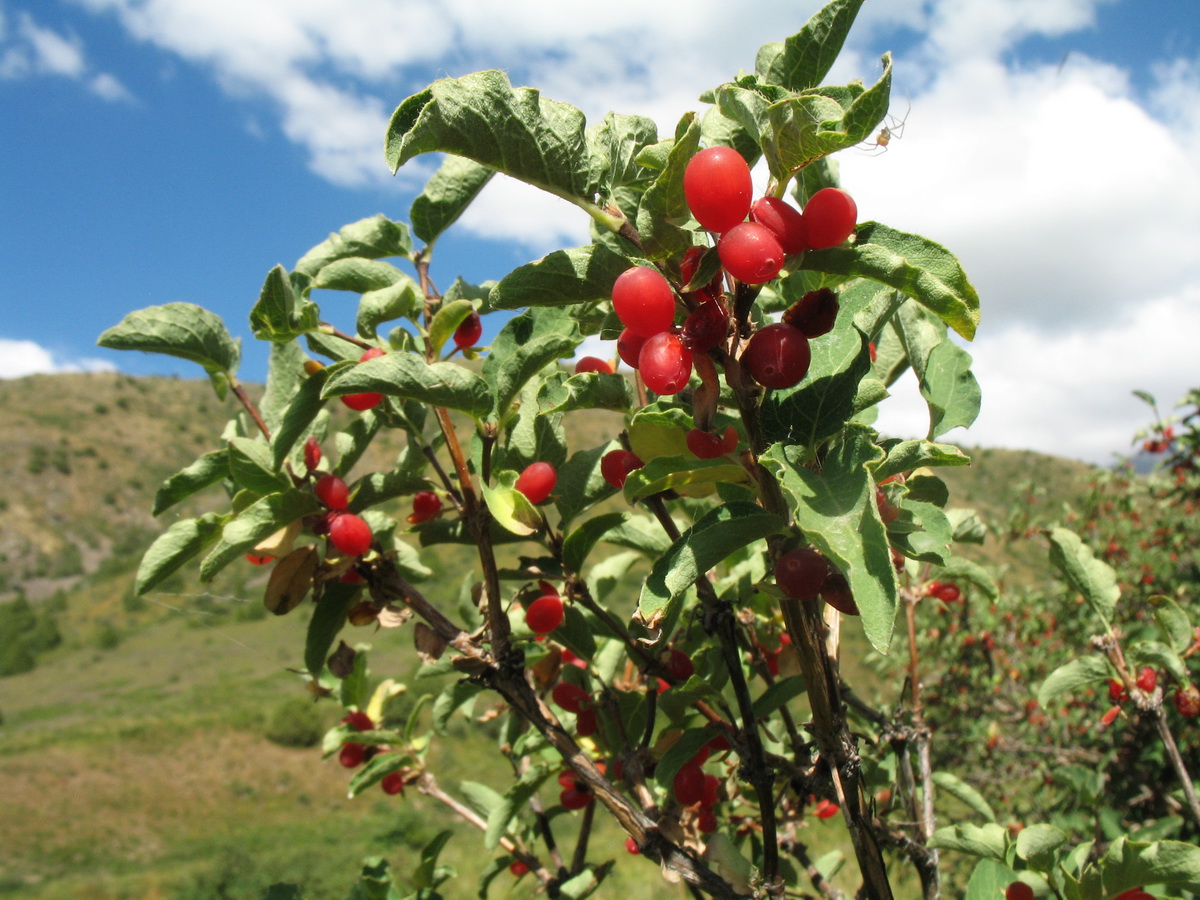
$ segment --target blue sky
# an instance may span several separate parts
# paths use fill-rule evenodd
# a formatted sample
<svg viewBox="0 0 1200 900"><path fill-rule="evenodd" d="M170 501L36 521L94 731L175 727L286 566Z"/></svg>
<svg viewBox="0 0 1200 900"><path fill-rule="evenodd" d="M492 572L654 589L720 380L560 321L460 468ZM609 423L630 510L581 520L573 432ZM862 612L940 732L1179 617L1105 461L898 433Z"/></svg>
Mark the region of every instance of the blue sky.
<svg viewBox="0 0 1200 900"><path fill-rule="evenodd" d="M496 66L597 118L609 109L653 115L666 133L702 90L752 67L756 47L795 32L819 3L748 0L736 6L708 0L648 4L617 0L599 6L547 0L514 0L501 7L474 0L0 0L0 377L105 366L135 373L198 373L163 357L109 353L93 346L97 335L131 309L180 299L217 311L244 341L244 378L261 379L265 352L249 335L245 317L270 266L291 263L333 229L378 211L402 220L430 164L392 178L382 159L383 128L394 105L435 78ZM983 324L972 350L984 392L984 409L967 442L1031 448L1100 461L1129 447L1129 433L1146 419L1131 390L1148 389L1167 406L1200 381L1193 341L1200 328L1200 12L1194 0L869 0L834 79L874 78L883 49L896 53L895 114L907 118L902 138L881 156L855 150L840 154L844 185L857 197L862 216L929 235L959 254L982 296ZM552 248L584 242L587 224L573 207L520 185L496 182L438 251L436 281L492 279ZM914 386L902 386L883 425L897 433L919 433L925 422ZM349 329L354 315L349 297L321 297L326 318Z"/></svg>

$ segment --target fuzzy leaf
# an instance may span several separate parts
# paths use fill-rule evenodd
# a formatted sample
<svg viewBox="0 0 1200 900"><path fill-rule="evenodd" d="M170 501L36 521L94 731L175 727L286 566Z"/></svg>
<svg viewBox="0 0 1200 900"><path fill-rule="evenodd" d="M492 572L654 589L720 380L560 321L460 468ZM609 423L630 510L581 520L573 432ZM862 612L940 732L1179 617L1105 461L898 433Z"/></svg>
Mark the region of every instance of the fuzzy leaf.
<svg viewBox="0 0 1200 900"><path fill-rule="evenodd" d="M328 264L339 259L354 257L373 259L388 257L411 257L411 242L407 227L402 223L392 221L380 214L347 225L310 250L296 263L295 270L313 278Z"/></svg>
<svg viewBox="0 0 1200 900"><path fill-rule="evenodd" d="M119 350L137 350L174 356L198 363L208 372L220 397L224 397L228 386L227 379L236 373L240 357L240 342L232 338L219 316L193 304L175 302L131 312L117 325L103 332L97 340L99 346Z"/></svg>
<svg viewBox="0 0 1200 900"><path fill-rule="evenodd" d="M492 407L492 398L486 381L464 367L448 362L428 364L418 354L410 352L393 352L339 371L330 377L323 390L324 398L360 392L375 392L457 410L477 418L486 414Z"/></svg>
<svg viewBox="0 0 1200 900"><path fill-rule="evenodd" d="M1050 559L1053 565L1062 572L1071 586L1081 594L1106 625L1111 621L1120 595L1120 590L1114 570L1104 561L1096 559L1092 551L1077 535L1065 528L1054 528L1047 533L1051 544Z"/></svg>
<svg viewBox="0 0 1200 900"><path fill-rule="evenodd" d="M1113 670L1104 658L1097 656L1087 656L1074 659L1053 671L1040 686L1037 697L1038 702L1043 708L1047 708L1052 700L1065 693L1069 693L1086 686L1108 680L1113 674Z"/></svg>
<svg viewBox="0 0 1200 900"><path fill-rule="evenodd" d="M490 307L497 309L516 309L524 307L573 306L580 303L611 299L612 288L616 278L633 264L628 258L616 253L601 243L584 247L555 251L540 259L515 269L492 288L489 298Z"/></svg>
<svg viewBox="0 0 1200 900"><path fill-rule="evenodd" d="M152 514L157 516L178 502L229 476L228 456L226 450L216 450L203 455L194 462L163 482L156 493Z"/></svg>
<svg viewBox="0 0 1200 900"><path fill-rule="evenodd" d="M257 338L274 342L289 342L319 326L319 311L316 304L306 299L297 299L287 272L281 265L277 265L269 272L261 290L259 298L250 314L251 329Z"/></svg>
<svg viewBox="0 0 1200 900"><path fill-rule="evenodd" d="M864 0L834 0L812 16L799 32L781 43L769 43L759 49L756 59L756 73L765 81L796 91L801 91L819 85L837 58L847 34Z"/></svg>
<svg viewBox="0 0 1200 900"><path fill-rule="evenodd" d="M494 170L464 157L451 155L446 157L439 168L426 184L422 192L414 199L410 211L413 233L420 239L431 246L444 231L456 221L494 175Z"/></svg>
<svg viewBox="0 0 1200 900"><path fill-rule="evenodd" d="M182 520L173 524L150 545L140 562L134 585L136 595L141 596L162 582L186 563L217 541L226 518L214 513L209 513L198 518Z"/></svg>

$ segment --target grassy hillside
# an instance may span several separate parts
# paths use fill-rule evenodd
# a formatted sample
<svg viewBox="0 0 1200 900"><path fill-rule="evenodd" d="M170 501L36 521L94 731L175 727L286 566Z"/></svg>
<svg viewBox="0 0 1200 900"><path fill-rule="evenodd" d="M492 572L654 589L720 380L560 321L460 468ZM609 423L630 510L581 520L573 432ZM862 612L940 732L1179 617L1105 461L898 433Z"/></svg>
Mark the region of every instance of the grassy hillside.
<svg viewBox="0 0 1200 900"><path fill-rule="evenodd" d="M183 572L147 599L134 599L130 585L141 551L166 524L198 507L170 511L157 523L148 512L160 481L211 448L235 405L218 402L206 382L107 375L71 375L0 381L0 471L7 485L0 516L0 603L27 598L36 614L53 614L61 638L32 671L0 679L0 798L0 896L38 900L256 897L273 880L304 880L309 898L343 898L364 855L383 854L402 872L415 866L414 851L445 826L465 830L432 801L415 795L399 801L375 791L353 802L345 799L347 772L312 749L288 749L266 740L267 725L285 702L303 694L302 684L286 670L301 665L304 608L284 619L265 618L259 598L265 574L249 566L234 566L208 589ZM973 506L1003 532L1009 510L1034 493L1038 509L1058 509L1087 489L1088 467L1027 453L978 450L972 468L942 472L958 506ZM434 746L437 774L449 788L465 777L484 781L497 756L460 732ZM625 856L616 832L602 831L597 839L614 847L618 878L606 896L682 897L686 893L645 875L644 862ZM374 671L411 677L415 664L408 633L363 631L351 637L375 644ZM1004 542L993 535L978 552L991 562L1006 560L1019 581L1038 577L1034 564L1005 556ZM614 433L616 419L589 415L571 446L592 446ZM452 842L446 860L466 873L479 869L479 844L473 839ZM525 895L528 885L503 876L492 896ZM455 590L463 568L454 561L452 583L432 582L429 591ZM474 880L462 878L452 896L474 897ZM330 704L320 708L327 726L338 714Z"/></svg>

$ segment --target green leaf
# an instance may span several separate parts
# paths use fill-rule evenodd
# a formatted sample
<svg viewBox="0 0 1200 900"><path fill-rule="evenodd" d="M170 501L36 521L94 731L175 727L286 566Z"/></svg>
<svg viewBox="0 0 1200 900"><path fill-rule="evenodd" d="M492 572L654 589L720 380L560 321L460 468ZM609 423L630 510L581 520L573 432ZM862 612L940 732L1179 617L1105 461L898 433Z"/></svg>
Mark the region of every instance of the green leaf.
<svg viewBox="0 0 1200 900"><path fill-rule="evenodd" d="M1037 696L1038 704L1047 709L1050 703L1061 694L1069 693L1089 685L1108 680L1114 673L1107 661L1100 656L1087 656L1074 659L1058 668L1049 675L1039 688Z"/></svg>
<svg viewBox="0 0 1200 900"><path fill-rule="evenodd" d="M419 354L411 352L393 352L336 372L330 377L323 390L324 398L362 392L375 392L457 410L477 418L484 416L492 407L492 398L486 381L464 367L448 362L427 364Z"/></svg>
<svg viewBox="0 0 1200 900"><path fill-rule="evenodd" d="M359 512L394 498L411 495L419 491L431 489L421 470L398 468L387 471L370 473L355 483L349 509L353 512Z"/></svg>
<svg viewBox="0 0 1200 900"><path fill-rule="evenodd" d="M459 789L469 806L476 812L485 818L489 816L492 812L502 801L502 795L486 785L471 781L464 781L459 784Z"/></svg>
<svg viewBox="0 0 1200 900"><path fill-rule="evenodd" d="M410 211L410 218L414 234L428 245L432 245L444 231L458 219L495 173L492 169L462 157L450 155L446 157L439 168L426 184L422 192L414 199Z"/></svg>
<svg viewBox="0 0 1200 900"><path fill-rule="evenodd" d="M468 681L459 681L445 688L438 696L434 703L432 714L432 724L435 731L440 734L446 734L448 724L453 714L474 700L483 691L481 686Z"/></svg>
<svg viewBox="0 0 1200 900"><path fill-rule="evenodd" d="M257 302L250 312L250 326L256 338L276 342L289 342L319 326L319 308L312 301L297 298L286 270L280 265L276 265L267 275Z"/></svg>
<svg viewBox="0 0 1200 900"><path fill-rule="evenodd" d="M329 370L321 369L303 381L284 412L280 423L272 437L272 469L279 470L298 441L306 437L311 425L325 405L321 395Z"/></svg>
<svg viewBox="0 0 1200 900"><path fill-rule="evenodd" d="M481 485L484 500L495 521L504 528L516 535L525 536L533 534L541 528L542 516L524 495L514 489L512 485L516 479L516 473L507 473L509 484L498 484L493 488L485 484Z"/></svg>
<svg viewBox="0 0 1200 900"><path fill-rule="evenodd" d="M240 342L232 338L220 317L194 304L175 302L131 312L117 325L102 333L97 342L99 346L119 350L137 350L174 356L198 363L208 372L220 397L224 397L228 379L236 373L240 356Z"/></svg>
<svg viewBox="0 0 1200 900"><path fill-rule="evenodd" d="M298 885L287 883L275 883L270 886L262 896L261 900L302 900L302 895Z"/></svg>
<svg viewBox="0 0 1200 900"><path fill-rule="evenodd" d="M638 605L638 617L650 628L674 614L673 607L690 587L709 570L743 546L779 531L786 524L778 517L749 502L733 502L711 510L699 519L694 526L683 533L655 563L641 590Z"/></svg>
<svg viewBox="0 0 1200 900"><path fill-rule="evenodd" d="M357 796L367 789L379 783L384 777L405 767L413 765L414 759L411 755L399 752L389 752L375 755L364 766L354 773L349 783L347 797L352 798Z"/></svg>
<svg viewBox="0 0 1200 900"><path fill-rule="evenodd" d="M655 144L658 139L656 121L646 117L608 112L602 122L587 129L587 138L592 157L593 169L598 175L599 183L605 185L609 194L618 187L643 184L651 178L649 170L637 161L642 150Z"/></svg>
<svg viewBox="0 0 1200 900"><path fill-rule="evenodd" d="M823 337L810 342L812 357L809 370L804 380L793 389L769 392L762 402L763 427L767 441L802 445L812 451L823 441L837 433L856 412L856 400L861 380L872 370L868 343L863 335L854 328L838 329Z"/></svg>
<svg viewBox="0 0 1200 900"><path fill-rule="evenodd" d="M272 494L291 487L291 481L274 466L271 447L262 439L233 438L228 445L229 471L235 483L240 487L261 495Z"/></svg>
<svg viewBox="0 0 1200 900"><path fill-rule="evenodd" d="M982 826L976 826L971 824L943 827L934 832L927 845L932 849L953 850L986 859L992 859L1001 863L1006 863L1006 831L1002 826L994 823L989 823Z"/></svg>
<svg viewBox="0 0 1200 900"><path fill-rule="evenodd" d="M325 668L330 649L345 623L349 609L356 602L361 590L358 586L339 582L328 583L314 609L307 629L304 661L307 671L315 682Z"/></svg>
<svg viewBox="0 0 1200 900"><path fill-rule="evenodd" d="M534 308L514 317L502 328L491 345L491 351L483 366L482 375L495 393L495 412L502 417L526 383L543 368L559 359L571 356L580 342L576 323L568 310Z"/></svg>
<svg viewBox="0 0 1200 900"><path fill-rule="evenodd" d="M986 800L975 788L947 771L932 772L932 782L941 790L957 799L989 822L995 822L995 814Z"/></svg>
<svg viewBox="0 0 1200 900"><path fill-rule="evenodd" d="M368 340L377 340L379 324L402 318L416 319L423 311L424 301L418 284L404 273L400 273L401 277L389 285L363 293L357 309L356 330L359 336Z"/></svg>
<svg viewBox="0 0 1200 900"><path fill-rule="evenodd" d="M1067 834L1055 826L1040 823L1027 826L1016 836L1016 854L1028 862L1033 869L1047 873L1054 867L1056 852L1067 842Z"/></svg>
<svg viewBox="0 0 1200 900"><path fill-rule="evenodd" d="M601 243L578 248L554 251L542 258L513 270L491 289L489 305L495 309L516 309L525 307L572 306L582 303L611 299L612 287L617 277L633 265L630 259L613 251Z"/></svg>
<svg viewBox="0 0 1200 900"><path fill-rule="evenodd" d="M568 377L560 373L559 378L549 377L544 381L539 391L538 404L541 413L563 413L585 409L603 409L625 412L634 408L638 401L633 387L624 375L589 372Z"/></svg>
<svg viewBox="0 0 1200 900"><path fill-rule="evenodd" d="M458 299L445 304L435 313L429 327L428 344L431 351L434 356L440 355L442 349L446 342L454 333L462 322L468 318L475 310L472 302L466 299Z"/></svg>
<svg viewBox="0 0 1200 900"><path fill-rule="evenodd" d="M933 349L925 364L925 369L919 380L921 392L929 406L931 417L928 438L932 440L956 427L969 427L975 420L980 410L981 394L978 383L970 369L972 357L950 341L944 341Z"/></svg>
<svg viewBox="0 0 1200 900"><path fill-rule="evenodd" d="M181 520L175 523L156 539L146 551L139 565L134 586L135 594L140 596L148 592L216 541L220 536L226 518L214 513L208 513L198 518Z"/></svg>
<svg viewBox="0 0 1200 900"><path fill-rule="evenodd" d="M1106 626L1110 623L1120 596L1120 590L1114 570L1106 563L1095 558L1092 551L1079 537L1069 530L1061 527L1052 529L1048 532L1051 562L1065 577L1070 585L1082 595Z"/></svg>
<svg viewBox="0 0 1200 900"><path fill-rule="evenodd" d="M595 192L583 113L570 105L542 98L538 89L512 87L505 73L494 70L436 81L426 89L404 100L394 112L388 127L385 148L387 162L393 172L416 155L437 151L455 154L573 201L591 196Z"/></svg>
<svg viewBox="0 0 1200 900"><path fill-rule="evenodd" d="M630 514L623 512L615 512L598 516L585 522L567 535L563 542L562 549L563 566L570 572L581 573L588 557L595 545L610 531L628 521Z"/></svg>
<svg viewBox="0 0 1200 900"><path fill-rule="evenodd" d="M822 552L847 579L869 641L882 653L887 650L898 602L898 588L885 529L875 502L875 483L867 467L879 460L882 452L872 442L869 429L849 425L845 438L824 458L820 472L806 468L803 448L775 443L761 458L762 464L772 472L791 501L795 522L812 544Z"/></svg>
<svg viewBox="0 0 1200 900"><path fill-rule="evenodd" d="M847 34L864 0L834 0L812 16L799 32L781 43L768 43L758 50L755 67L757 75L765 81L797 92L819 85L837 58Z"/></svg>
<svg viewBox="0 0 1200 900"><path fill-rule="evenodd" d="M208 582L230 562L249 551L262 540L295 520L319 511L320 507L315 498L310 492L290 489L284 492L267 495L258 500L245 509L234 519L224 526L219 543L202 562L200 573L201 581Z"/></svg>
<svg viewBox="0 0 1200 900"><path fill-rule="evenodd" d="M506 793L501 804L496 807L488 818L485 836L485 846L490 850L494 849L507 831L511 822L529 803L549 774L550 770L547 766L534 766L523 773L519 779Z"/></svg>
<svg viewBox="0 0 1200 900"><path fill-rule="evenodd" d="M282 343L271 343L269 352L267 383L259 405L260 414L271 433L278 428L287 407L307 376L303 367L308 358L296 340Z"/></svg>
<svg viewBox="0 0 1200 900"><path fill-rule="evenodd" d="M1123 891L1142 886L1160 885L1193 889L1200 884L1200 846L1176 841L1163 841L1146 843L1131 841L1123 836L1115 840L1103 858L1084 872L1081 885L1083 897L1111 898Z"/></svg>
<svg viewBox="0 0 1200 900"><path fill-rule="evenodd" d="M781 679L768 687L753 703L754 716L759 719L767 717L777 710L785 706L797 697L806 692L806 685L804 679L800 676L789 676Z"/></svg>
<svg viewBox="0 0 1200 900"><path fill-rule="evenodd" d="M998 900L1003 897L1009 884L1018 880L1018 874L1005 864L989 859L982 859L976 865L966 886L965 900Z"/></svg>
<svg viewBox="0 0 1200 900"><path fill-rule="evenodd" d="M679 255L693 243L692 232L683 228L692 218L684 196L683 177L688 163L699 147L700 127L693 113L686 113L677 130L677 137L668 155L666 165L642 196L637 213L636 226L642 239L642 250L649 260L663 260Z"/></svg>
<svg viewBox="0 0 1200 900"><path fill-rule="evenodd" d="M978 564L960 557L956 557L948 562L939 572L939 578L958 583L966 582L973 585L981 591L988 600L995 601L999 596L999 587L987 569Z"/></svg>
<svg viewBox="0 0 1200 900"><path fill-rule="evenodd" d="M1162 595L1149 597L1149 602L1153 606L1155 621L1171 649L1178 653L1186 651L1191 645L1196 637L1187 615L1173 599Z"/></svg>
<svg viewBox="0 0 1200 900"><path fill-rule="evenodd" d="M597 890L601 882L601 876L597 874L598 870L605 873L611 868L611 862L595 869L589 867L559 885L559 893L567 900L583 900Z"/></svg>
<svg viewBox="0 0 1200 900"><path fill-rule="evenodd" d="M573 519L599 501L613 495L613 490L604 479L600 469L600 462L604 454L620 445L614 442L602 446L576 452L558 471L558 478L552 499L560 517L559 529L564 529Z"/></svg>
<svg viewBox="0 0 1200 900"><path fill-rule="evenodd" d="M966 339L973 339L979 320L979 298L957 259L942 246L922 237L897 231L875 222L864 222L857 227L853 245L805 253L803 264L806 269L847 276L863 277L888 285L914 298Z"/></svg>
<svg viewBox="0 0 1200 900"><path fill-rule="evenodd" d="M623 489L625 498L631 503L671 489L682 491L694 485L701 486L719 483L734 484L746 484L752 481L744 466L723 458L703 460L680 457L660 457L653 459L646 465L629 473Z"/></svg>
<svg viewBox="0 0 1200 900"><path fill-rule="evenodd" d="M152 514L157 516L178 502L218 482L229 475L227 450L216 450L203 455L194 462L163 482L156 493Z"/></svg>
<svg viewBox="0 0 1200 900"><path fill-rule="evenodd" d="M346 478L368 447L382 426L381 418L373 411L366 411L358 414L354 421L341 432L337 433L335 441L338 460L331 473Z"/></svg>
<svg viewBox="0 0 1200 900"><path fill-rule="evenodd" d="M1181 656L1167 645L1157 641L1144 640L1135 642L1129 646L1126 652L1132 668L1139 669L1144 666L1166 669L1180 684L1186 684L1192 680L1186 664Z"/></svg>
<svg viewBox="0 0 1200 900"><path fill-rule="evenodd" d="M453 835L452 831L446 830L441 832L422 849L421 856L421 863L413 873L412 879L414 885L420 889L430 889L445 881L450 873L446 868L437 866L437 861L443 849Z"/></svg>
<svg viewBox="0 0 1200 900"><path fill-rule="evenodd" d="M333 261L320 270L314 278L313 287L332 290L348 291L361 294L390 287L408 277L400 270L390 263L379 260L354 257L349 257Z"/></svg>
<svg viewBox="0 0 1200 900"><path fill-rule="evenodd" d="M958 447L948 444L940 444L925 440L909 440L884 443L886 455L883 460L873 471L876 481L882 481L892 476L924 467L955 466L969 466L972 460Z"/></svg>
<svg viewBox="0 0 1200 900"><path fill-rule="evenodd" d="M406 225L392 221L379 214L347 225L310 250L296 264L295 271L313 277L332 261L353 257L372 259L387 257L400 257L409 258L411 254L411 242Z"/></svg>

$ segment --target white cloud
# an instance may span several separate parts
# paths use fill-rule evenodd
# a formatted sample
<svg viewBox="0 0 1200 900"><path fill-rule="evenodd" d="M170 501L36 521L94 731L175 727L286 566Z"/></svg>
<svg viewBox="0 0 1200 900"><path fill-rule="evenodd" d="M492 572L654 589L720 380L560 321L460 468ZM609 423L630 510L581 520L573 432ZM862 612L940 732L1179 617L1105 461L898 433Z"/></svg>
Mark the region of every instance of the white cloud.
<svg viewBox="0 0 1200 900"><path fill-rule="evenodd" d="M66 359L33 341L0 338L0 379L12 379L34 374L47 374L69 372L80 372L115 371L115 367L109 361L90 358Z"/></svg>
<svg viewBox="0 0 1200 900"><path fill-rule="evenodd" d="M114 76L108 73L100 73L90 79L88 86L93 93L105 100L112 102L133 102L134 98L130 91Z"/></svg>
<svg viewBox="0 0 1200 900"><path fill-rule="evenodd" d="M90 74L82 41L75 34L63 34L39 24L27 12L20 15L15 33L10 33L3 9L0 9L0 80L11 80L40 76L56 76L87 83L88 88L100 98L110 101L132 101L132 95L116 77L108 73Z"/></svg>
<svg viewBox="0 0 1200 900"><path fill-rule="evenodd" d="M71 78L79 78L87 68L81 43L77 37L61 35L51 29L40 27L26 13L20 17L18 32L32 51L32 65L39 73L56 74Z"/></svg>

